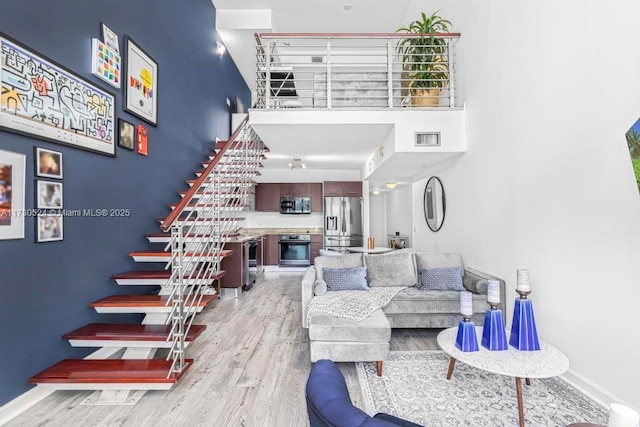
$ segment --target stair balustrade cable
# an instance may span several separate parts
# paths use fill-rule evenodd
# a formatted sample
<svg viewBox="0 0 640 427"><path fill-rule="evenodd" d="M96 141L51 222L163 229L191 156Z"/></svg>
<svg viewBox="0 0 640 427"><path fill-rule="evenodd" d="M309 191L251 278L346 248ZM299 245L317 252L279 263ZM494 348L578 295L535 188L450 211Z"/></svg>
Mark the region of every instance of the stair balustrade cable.
<svg viewBox="0 0 640 427"><path fill-rule="evenodd" d="M171 250L171 256L165 268L171 268L171 275L166 285L169 291L167 303L171 308L167 321L171 326L167 341L172 343L166 359L173 359L169 375L183 371L185 364L185 339L192 325L198 309L206 295L205 290L221 277L221 266L225 244L237 232L237 217L246 205L249 188L257 172L265 147L245 119L212 159L181 201L162 224L161 229L171 231L171 239L165 250Z"/></svg>

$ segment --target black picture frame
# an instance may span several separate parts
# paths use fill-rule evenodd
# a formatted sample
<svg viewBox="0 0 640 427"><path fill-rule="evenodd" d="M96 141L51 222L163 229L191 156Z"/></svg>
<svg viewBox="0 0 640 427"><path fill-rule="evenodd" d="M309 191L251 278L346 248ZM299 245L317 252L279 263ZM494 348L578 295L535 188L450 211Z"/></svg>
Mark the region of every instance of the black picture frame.
<svg viewBox="0 0 640 427"><path fill-rule="evenodd" d="M118 118L118 145L123 148L133 151L135 148L136 133L134 124L121 118Z"/></svg>
<svg viewBox="0 0 640 427"><path fill-rule="evenodd" d="M125 35L124 41L125 75L123 79L123 88L124 94L123 109L128 113L133 115L155 127L158 127L158 81L159 65L157 61L143 49L129 36ZM149 75L144 78L140 76L146 68ZM146 86L145 82L150 83L150 87Z"/></svg>
<svg viewBox="0 0 640 427"><path fill-rule="evenodd" d="M64 239L64 217L61 211L57 210L52 210L47 212L39 213L35 219L35 233L34 238L36 243L63 241Z"/></svg>
<svg viewBox="0 0 640 427"><path fill-rule="evenodd" d="M39 177L63 180L63 153L58 151L47 149L42 147L34 146L34 171L36 176Z"/></svg>
<svg viewBox="0 0 640 427"><path fill-rule="evenodd" d="M16 57L11 62L28 61L34 64L34 68L47 71L35 77L29 75L28 80L36 79L36 83L28 85L18 85L19 80L25 78L15 74L16 70L12 70L16 82L15 93L3 94L3 107L0 111L0 129L33 138L113 157L117 156L115 150L116 142L116 99L114 94L44 55L5 34L0 31L0 58L10 54ZM37 103L39 107L59 104L41 101L42 97L53 98L62 100L65 93L79 91L85 94L86 104L75 105L64 101L59 102L73 111L72 115L60 108L36 108L42 113L37 117L33 117L31 112ZM89 117L86 111L93 111L99 116ZM5 62L0 59L0 69L5 69ZM30 102L26 105L22 105L25 99ZM52 83L51 79L55 79L56 85Z"/></svg>

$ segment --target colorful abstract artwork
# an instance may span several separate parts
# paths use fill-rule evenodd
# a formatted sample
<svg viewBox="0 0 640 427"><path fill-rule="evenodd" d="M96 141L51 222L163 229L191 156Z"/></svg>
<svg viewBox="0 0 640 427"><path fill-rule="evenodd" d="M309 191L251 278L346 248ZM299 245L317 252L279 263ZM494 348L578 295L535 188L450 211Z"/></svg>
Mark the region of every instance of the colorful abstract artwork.
<svg viewBox="0 0 640 427"><path fill-rule="evenodd" d="M158 99L157 87L158 85L158 65L156 61L143 50L131 39L131 38L126 37L125 41L126 63L125 97L124 110L146 121L152 125L157 127L158 117L157 111Z"/></svg>
<svg viewBox="0 0 640 427"><path fill-rule="evenodd" d="M92 73L116 88L121 88L121 57L117 52L99 40L94 38L92 41Z"/></svg>
<svg viewBox="0 0 640 427"><path fill-rule="evenodd" d="M11 239L20 239L24 238L24 219L26 215L25 208L25 162L26 156L23 154L0 150L0 240Z"/></svg>
<svg viewBox="0 0 640 427"><path fill-rule="evenodd" d="M53 61L0 33L0 80L1 84L0 107L0 128L5 130L115 157L115 96Z"/></svg>
<svg viewBox="0 0 640 427"><path fill-rule="evenodd" d="M141 125L137 125L137 135L136 140L137 138L136 149L137 153L146 156L148 155L148 129Z"/></svg>

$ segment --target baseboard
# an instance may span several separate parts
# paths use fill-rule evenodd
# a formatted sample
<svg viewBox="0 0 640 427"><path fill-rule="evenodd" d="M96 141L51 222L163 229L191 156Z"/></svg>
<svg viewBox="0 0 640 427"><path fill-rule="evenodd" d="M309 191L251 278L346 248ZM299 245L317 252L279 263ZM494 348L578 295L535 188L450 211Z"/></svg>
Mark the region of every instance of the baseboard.
<svg viewBox="0 0 640 427"><path fill-rule="evenodd" d="M36 386L15 398L4 405L0 408L0 426L5 424L32 406L36 404L54 392L54 390L45 390L37 386Z"/></svg>
<svg viewBox="0 0 640 427"><path fill-rule="evenodd" d="M602 406L608 412L610 403L619 403L640 412L640 410L622 399L594 383L572 369L568 369L570 370L561 376L561 378L572 386L580 391Z"/></svg>
<svg viewBox="0 0 640 427"><path fill-rule="evenodd" d="M56 391L52 389L44 389L36 385L35 387L22 394L0 407L0 426L2 426L51 394ZM84 358L87 359L102 359L115 358L123 350L120 348L102 347Z"/></svg>

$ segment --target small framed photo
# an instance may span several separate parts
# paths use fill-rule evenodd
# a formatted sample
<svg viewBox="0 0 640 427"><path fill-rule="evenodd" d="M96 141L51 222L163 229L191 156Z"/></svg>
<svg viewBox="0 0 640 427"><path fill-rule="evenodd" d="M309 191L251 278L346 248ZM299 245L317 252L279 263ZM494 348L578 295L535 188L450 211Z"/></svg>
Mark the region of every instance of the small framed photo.
<svg viewBox="0 0 640 427"><path fill-rule="evenodd" d="M42 180L36 180L36 209L63 209L63 184L59 182L46 181Z"/></svg>
<svg viewBox="0 0 640 427"><path fill-rule="evenodd" d="M146 156L148 155L148 129L141 125L137 125L137 143L136 145L137 149L137 153Z"/></svg>
<svg viewBox="0 0 640 427"><path fill-rule="evenodd" d="M120 118L118 119L119 129L118 144L119 146L130 150L134 150L135 132L135 126L131 123Z"/></svg>
<svg viewBox="0 0 640 427"><path fill-rule="evenodd" d="M101 23L102 37L103 42L109 47L119 54L119 39L117 34L108 27L105 23Z"/></svg>
<svg viewBox="0 0 640 427"><path fill-rule="evenodd" d="M39 147L35 147L36 176L57 179L63 179L63 167L62 158L63 156L61 152L51 150Z"/></svg>
<svg viewBox="0 0 640 427"><path fill-rule="evenodd" d="M39 215L37 216L36 225L36 242L38 243L42 242L63 241L63 215L59 212L57 213L50 213Z"/></svg>

